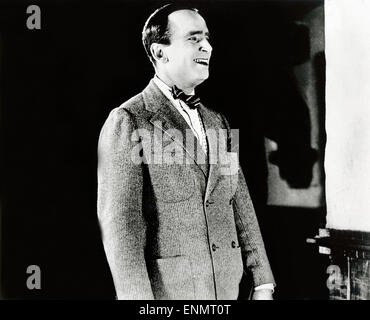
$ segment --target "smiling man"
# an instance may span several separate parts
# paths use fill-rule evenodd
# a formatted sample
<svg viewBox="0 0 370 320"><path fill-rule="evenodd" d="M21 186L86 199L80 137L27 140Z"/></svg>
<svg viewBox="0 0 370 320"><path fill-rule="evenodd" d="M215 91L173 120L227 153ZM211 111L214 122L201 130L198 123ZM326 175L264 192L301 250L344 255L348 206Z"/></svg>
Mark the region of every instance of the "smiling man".
<svg viewBox="0 0 370 320"><path fill-rule="evenodd" d="M225 170L219 161L210 161L221 145L226 145L230 152L231 131L224 116L205 107L195 95L195 88L208 78L212 52L206 22L196 9L173 5L166 5L153 13L146 22L143 31L143 44L155 70L155 76L144 90L111 112L101 131L98 149L98 213L106 255L112 274L118 299L237 299L244 270L249 269L253 276L254 286L253 299L272 299L274 281L247 186L241 168L235 172ZM179 149L185 157L172 161L148 161L159 150L165 154L170 148L172 156ZM209 133L224 130L227 135L216 138ZM133 156L133 150L139 150L138 157ZM159 147L152 141L161 141ZM198 150L197 157L194 152L194 146Z"/></svg>
<svg viewBox="0 0 370 320"><path fill-rule="evenodd" d="M196 11L190 10L179 10L172 13L168 16L168 22L169 28L167 32L170 34L169 43L151 43L150 35L150 31L144 31L144 43L147 53L151 56L156 68L157 76L167 85L171 87L178 84L185 93L190 94L193 92L194 88L208 78L209 74L209 62L211 56L212 48L209 42L209 33L205 21ZM147 40L145 36L149 32Z"/></svg>

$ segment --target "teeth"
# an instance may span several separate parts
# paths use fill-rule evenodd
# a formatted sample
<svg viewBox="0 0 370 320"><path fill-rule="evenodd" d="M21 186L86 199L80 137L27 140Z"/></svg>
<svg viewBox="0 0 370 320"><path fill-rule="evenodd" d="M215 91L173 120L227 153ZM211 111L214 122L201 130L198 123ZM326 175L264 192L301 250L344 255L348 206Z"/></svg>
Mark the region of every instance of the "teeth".
<svg viewBox="0 0 370 320"><path fill-rule="evenodd" d="M208 64L208 59L202 58L198 58L193 60L197 63Z"/></svg>

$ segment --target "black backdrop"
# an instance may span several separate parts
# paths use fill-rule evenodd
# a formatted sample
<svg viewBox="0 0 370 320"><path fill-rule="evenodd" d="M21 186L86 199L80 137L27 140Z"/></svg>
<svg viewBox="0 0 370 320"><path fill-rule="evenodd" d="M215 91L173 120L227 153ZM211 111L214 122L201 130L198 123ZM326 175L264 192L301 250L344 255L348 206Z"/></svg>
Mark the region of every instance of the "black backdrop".
<svg viewBox="0 0 370 320"><path fill-rule="evenodd" d="M94 2L58 1L52 3L32 1L41 7L41 30L26 29L26 2L5 1L1 3L0 25L1 127L1 189L2 263L1 274L3 297L8 298L114 298L113 284L105 258L96 217L96 146L100 129L110 110L143 89L154 73L141 44L141 31L148 14L165 2L123 1ZM206 106L225 113L233 128L239 128L241 160L256 207L266 201L266 170L263 137L267 135L278 141L288 137L301 143L309 133L307 121L307 108L301 100L290 77L292 66L307 59L309 50L307 30L291 24L322 1L272 1L268 2L234 1L199 1L194 4L206 19L211 35L213 50L209 80L198 88ZM40 266L42 275L42 290L28 290L26 286L26 267L34 264Z"/></svg>

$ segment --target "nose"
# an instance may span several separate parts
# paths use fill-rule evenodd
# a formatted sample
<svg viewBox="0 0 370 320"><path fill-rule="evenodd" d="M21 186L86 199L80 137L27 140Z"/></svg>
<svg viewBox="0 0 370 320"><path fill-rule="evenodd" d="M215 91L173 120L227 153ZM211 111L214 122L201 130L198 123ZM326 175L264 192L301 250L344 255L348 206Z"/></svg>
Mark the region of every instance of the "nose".
<svg viewBox="0 0 370 320"><path fill-rule="evenodd" d="M211 53L213 49L209 41L205 38L201 41L200 51L207 52Z"/></svg>

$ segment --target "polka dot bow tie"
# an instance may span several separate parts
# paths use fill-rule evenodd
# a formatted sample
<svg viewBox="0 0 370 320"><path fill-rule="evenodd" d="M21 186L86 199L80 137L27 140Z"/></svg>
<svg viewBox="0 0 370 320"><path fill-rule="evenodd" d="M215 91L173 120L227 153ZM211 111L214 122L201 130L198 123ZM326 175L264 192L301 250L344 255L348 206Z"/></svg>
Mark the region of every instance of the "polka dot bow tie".
<svg viewBox="0 0 370 320"><path fill-rule="evenodd" d="M195 109L199 107L200 103L200 99L198 96L194 95L188 95L186 94L180 89L175 86L173 86L171 92L173 96L174 99L179 99L183 101L188 105L190 109Z"/></svg>

